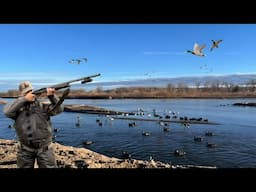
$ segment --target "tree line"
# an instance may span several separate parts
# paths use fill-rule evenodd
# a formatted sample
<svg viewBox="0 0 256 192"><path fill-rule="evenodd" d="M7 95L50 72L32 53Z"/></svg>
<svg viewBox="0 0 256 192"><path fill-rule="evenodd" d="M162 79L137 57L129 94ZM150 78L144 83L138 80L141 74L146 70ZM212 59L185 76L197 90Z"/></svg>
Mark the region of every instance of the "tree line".
<svg viewBox="0 0 256 192"><path fill-rule="evenodd" d="M223 82L216 80L215 81L197 82L192 86L189 86L185 83L181 82L175 85L170 83L165 87L122 87L108 90L104 90L103 87L99 86L93 90L87 91L85 89L81 89L71 90L69 98L127 98L177 98L181 97L192 98L214 98L218 97L222 98L229 97L256 97L256 80L251 80L243 85L240 85L228 82ZM18 90L9 90L4 93L0 92L0 97L17 97L19 94ZM61 94L62 92L58 90L57 94Z"/></svg>

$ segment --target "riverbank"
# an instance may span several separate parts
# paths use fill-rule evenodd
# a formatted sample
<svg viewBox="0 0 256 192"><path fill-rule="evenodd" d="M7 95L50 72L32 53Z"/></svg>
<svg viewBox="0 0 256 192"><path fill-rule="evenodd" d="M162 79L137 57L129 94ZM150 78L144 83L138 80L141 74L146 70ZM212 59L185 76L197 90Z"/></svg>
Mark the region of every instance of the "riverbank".
<svg viewBox="0 0 256 192"><path fill-rule="evenodd" d="M65 146L58 143L52 143L55 150L55 154L58 168L155 168L174 169L181 168L179 169L194 168L199 168L212 169L217 167L186 165L173 165L153 160L153 159L149 161L132 159L121 159L113 157L109 157L90 150L85 148L78 148L70 146ZM0 168L17 168L16 161L17 145L17 141L11 140L0 139Z"/></svg>
<svg viewBox="0 0 256 192"><path fill-rule="evenodd" d="M116 111L103 108L95 106L83 105L72 104L68 105L64 105L64 111L67 112L85 113L92 114L97 114L114 115L120 115L124 114L133 115L136 113L129 113L120 111Z"/></svg>

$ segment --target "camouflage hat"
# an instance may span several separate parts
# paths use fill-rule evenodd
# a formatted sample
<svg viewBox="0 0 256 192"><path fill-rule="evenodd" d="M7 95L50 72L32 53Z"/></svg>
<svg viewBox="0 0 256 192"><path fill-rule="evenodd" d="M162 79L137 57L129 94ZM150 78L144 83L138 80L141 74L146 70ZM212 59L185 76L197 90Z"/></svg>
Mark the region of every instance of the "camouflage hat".
<svg viewBox="0 0 256 192"><path fill-rule="evenodd" d="M28 81L23 81L25 82L20 83L19 88L20 93L23 95L27 93L28 91L33 90L32 84Z"/></svg>

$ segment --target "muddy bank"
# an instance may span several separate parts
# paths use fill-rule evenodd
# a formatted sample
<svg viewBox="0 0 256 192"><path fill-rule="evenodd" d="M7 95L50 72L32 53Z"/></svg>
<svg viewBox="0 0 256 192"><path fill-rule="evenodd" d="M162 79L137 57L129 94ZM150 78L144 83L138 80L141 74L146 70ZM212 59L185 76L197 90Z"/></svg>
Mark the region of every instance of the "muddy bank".
<svg viewBox="0 0 256 192"><path fill-rule="evenodd" d="M97 114L114 115L119 115L124 114L133 115L136 113L130 113L119 111L109 110L107 109L94 106L82 105L73 104L69 105L64 105L64 111L67 112L75 112L80 113Z"/></svg>
<svg viewBox="0 0 256 192"><path fill-rule="evenodd" d="M65 146L58 143L53 143L55 150L56 159L58 168L162 168L166 169L189 168L202 168L211 169L216 167L201 166L185 165L173 165L153 160L148 161L132 159L120 159L113 157L109 157L92 151L85 148L77 148L69 146ZM0 139L0 168L17 168L16 161L17 141L13 140L8 140Z"/></svg>
<svg viewBox="0 0 256 192"><path fill-rule="evenodd" d="M249 103L245 102L247 103L234 103L233 106L243 106L256 107L256 103Z"/></svg>

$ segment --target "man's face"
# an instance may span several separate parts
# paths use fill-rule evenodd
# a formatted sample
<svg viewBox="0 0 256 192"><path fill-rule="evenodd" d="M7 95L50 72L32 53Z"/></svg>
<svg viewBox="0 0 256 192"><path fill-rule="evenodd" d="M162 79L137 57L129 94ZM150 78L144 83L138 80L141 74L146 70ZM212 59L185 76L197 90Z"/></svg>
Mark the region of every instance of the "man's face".
<svg viewBox="0 0 256 192"><path fill-rule="evenodd" d="M28 94L28 93L32 93L33 90L31 90L27 91L25 94L24 92L24 96Z"/></svg>

